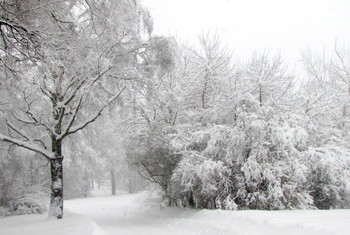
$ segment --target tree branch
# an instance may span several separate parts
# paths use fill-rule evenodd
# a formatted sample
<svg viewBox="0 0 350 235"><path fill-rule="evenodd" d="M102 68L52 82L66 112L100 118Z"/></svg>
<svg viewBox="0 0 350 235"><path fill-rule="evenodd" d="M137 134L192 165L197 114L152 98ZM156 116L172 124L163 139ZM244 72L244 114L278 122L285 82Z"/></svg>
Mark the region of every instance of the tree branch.
<svg viewBox="0 0 350 235"><path fill-rule="evenodd" d="M73 127L69 127L66 131L56 138L58 139L62 139L67 136L71 134L73 134L83 129L88 125L94 122L102 113L105 108L113 101L119 97L124 90L125 90L126 86L119 92L119 93L107 100L105 104L102 106L98 112L83 123L77 125Z"/></svg>
<svg viewBox="0 0 350 235"><path fill-rule="evenodd" d="M17 127L6 119L5 119L7 126L12 130L21 136L27 141L33 142L37 142L41 143L45 150L46 149L47 149L46 145L45 144L42 140L38 139L31 138L30 136L29 136L24 132Z"/></svg>
<svg viewBox="0 0 350 235"><path fill-rule="evenodd" d="M82 99L83 99L83 95L82 94L77 105L73 112L71 117L69 121L68 122L67 126L63 132L62 138L63 138L65 133L68 133L70 129L74 123L75 120L79 110L81 109Z"/></svg>
<svg viewBox="0 0 350 235"><path fill-rule="evenodd" d="M42 155L49 160L54 159L54 154L36 145L32 142L30 141L26 142L0 134L0 141L8 142L20 147L33 151Z"/></svg>

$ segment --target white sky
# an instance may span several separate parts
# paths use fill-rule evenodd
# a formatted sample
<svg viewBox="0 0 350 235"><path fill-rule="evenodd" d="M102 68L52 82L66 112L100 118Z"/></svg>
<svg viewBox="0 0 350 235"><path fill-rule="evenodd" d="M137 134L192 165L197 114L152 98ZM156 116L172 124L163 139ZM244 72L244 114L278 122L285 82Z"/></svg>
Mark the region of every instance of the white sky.
<svg viewBox="0 0 350 235"><path fill-rule="evenodd" d="M341 45L350 41L350 0L142 0L144 6L149 9L154 19L154 33L158 35L174 36L183 41L196 42L198 35L202 32L210 29L219 33L224 44L234 51L235 55L243 59L248 59L254 50L260 50L269 49L271 55L280 50L282 55L291 65L299 59L300 51L308 47L318 50L325 48L332 48L336 40Z"/></svg>

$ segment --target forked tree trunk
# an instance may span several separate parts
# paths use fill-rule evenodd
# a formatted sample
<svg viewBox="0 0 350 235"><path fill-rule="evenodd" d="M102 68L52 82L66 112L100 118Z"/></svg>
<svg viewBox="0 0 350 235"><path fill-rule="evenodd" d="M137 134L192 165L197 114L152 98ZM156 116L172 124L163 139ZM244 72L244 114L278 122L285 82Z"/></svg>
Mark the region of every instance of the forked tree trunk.
<svg viewBox="0 0 350 235"><path fill-rule="evenodd" d="M63 215L63 157L59 157L56 159L50 160L51 174L51 196L49 212L49 217L54 217L58 219L62 219Z"/></svg>

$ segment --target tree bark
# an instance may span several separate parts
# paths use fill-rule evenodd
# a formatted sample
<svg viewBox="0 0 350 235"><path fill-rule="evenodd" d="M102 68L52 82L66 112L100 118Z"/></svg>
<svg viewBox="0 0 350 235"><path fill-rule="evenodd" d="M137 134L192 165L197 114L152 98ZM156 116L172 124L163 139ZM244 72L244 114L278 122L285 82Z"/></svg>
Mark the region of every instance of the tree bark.
<svg viewBox="0 0 350 235"><path fill-rule="evenodd" d="M111 178L111 191L112 195L116 195L116 182L114 169L112 169L110 170Z"/></svg>
<svg viewBox="0 0 350 235"><path fill-rule="evenodd" d="M52 151L55 155L55 158L50 160L51 176L51 196L49 212L49 217L55 217L58 219L62 219L63 215L63 165L62 144L62 140L57 140L54 135L51 137L52 143Z"/></svg>
<svg viewBox="0 0 350 235"><path fill-rule="evenodd" d="M56 159L54 159L50 160L51 174L51 196L49 213L49 217L55 217L58 219L62 219L63 215L63 157L58 155Z"/></svg>

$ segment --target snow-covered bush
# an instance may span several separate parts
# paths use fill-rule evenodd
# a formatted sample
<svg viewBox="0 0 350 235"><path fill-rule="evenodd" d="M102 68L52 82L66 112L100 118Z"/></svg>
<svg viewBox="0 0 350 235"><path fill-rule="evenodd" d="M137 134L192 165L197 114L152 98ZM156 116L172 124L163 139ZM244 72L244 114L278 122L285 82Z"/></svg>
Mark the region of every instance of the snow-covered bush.
<svg viewBox="0 0 350 235"><path fill-rule="evenodd" d="M18 181L9 188L8 195L4 196L7 198L6 202L4 206L10 213L12 215L35 214L40 214L44 212L48 209L48 201L49 189L41 185L26 185L22 182Z"/></svg>
<svg viewBox="0 0 350 235"><path fill-rule="evenodd" d="M172 176L169 194L171 203L180 206L190 206L200 208L215 208L224 207L223 201L230 192L231 185L231 181L230 177L232 176L231 170L225 162L225 154L226 136L224 133L230 130L225 126L217 125L209 127L193 124L195 125L183 125L178 127L177 133L172 135L172 148L183 156L181 160L177 165Z"/></svg>
<svg viewBox="0 0 350 235"><path fill-rule="evenodd" d="M241 208L262 209L287 209L312 207L312 198L309 193L307 185L308 167L301 161L302 153L305 149L308 136L306 130L298 125L294 118L287 118L282 115L276 115L272 107L263 107L251 97L247 97L236 102L236 108L235 121L227 125L210 124L200 125L186 125L177 127L182 130L176 133L182 136L176 138L172 143L181 148L180 152L183 157L181 161L177 166L172 177L171 197L176 204L182 206L193 206L201 208L216 208L237 209Z"/></svg>
<svg viewBox="0 0 350 235"><path fill-rule="evenodd" d="M312 199L307 190L306 184L308 168L300 161L301 153L297 148L303 145L307 136L305 130L301 128L293 128L281 120L277 122L273 118L268 121L262 120L252 122L248 131L250 152L241 169L243 173L244 187L240 187L237 194L239 200L244 202L245 206L254 209L282 209L307 208L312 205Z"/></svg>
<svg viewBox="0 0 350 235"><path fill-rule="evenodd" d="M224 201L230 193L231 179L230 181L231 171L222 161L215 161L193 153L183 158L174 172L172 179L172 185L171 198L176 198L175 204L181 206L192 206L198 208L211 208L211 209L231 206L230 203Z"/></svg>
<svg viewBox="0 0 350 235"><path fill-rule="evenodd" d="M308 184L316 207L321 209L340 208L350 208L350 151L346 148L331 146L325 146L323 147L311 148L305 153L303 158L310 170L309 180Z"/></svg>
<svg viewBox="0 0 350 235"><path fill-rule="evenodd" d="M9 158L5 156L0 158L0 217L13 215L34 214L44 213L47 210L48 206L49 189L45 182L40 179L40 174L46 174L46 172L42 172L42 168L36 168L37 164L32 160L31 156L25 156L26 158L18 156L14 153L9 153L13 155L13 156ZM32 172L25 169L23 165L26 161L26 164L31 161ZM43 164L40 161L36 163Z"/></svg>
<svg viewBox="0 0 350 235"><path fill-rule="evenodd" d="M139 173L151 182L158 184L164 191L167 191L170 184L170 180L174 169L180 159L180 154L173 152L169 144L168 133L160 127L154 129L150 131L146 131L139 135L130 137L128 142L126 143L127 147L126 153L130 163L136 165L139 169ZM139 146L136 149L135 146Z"/></svg>

